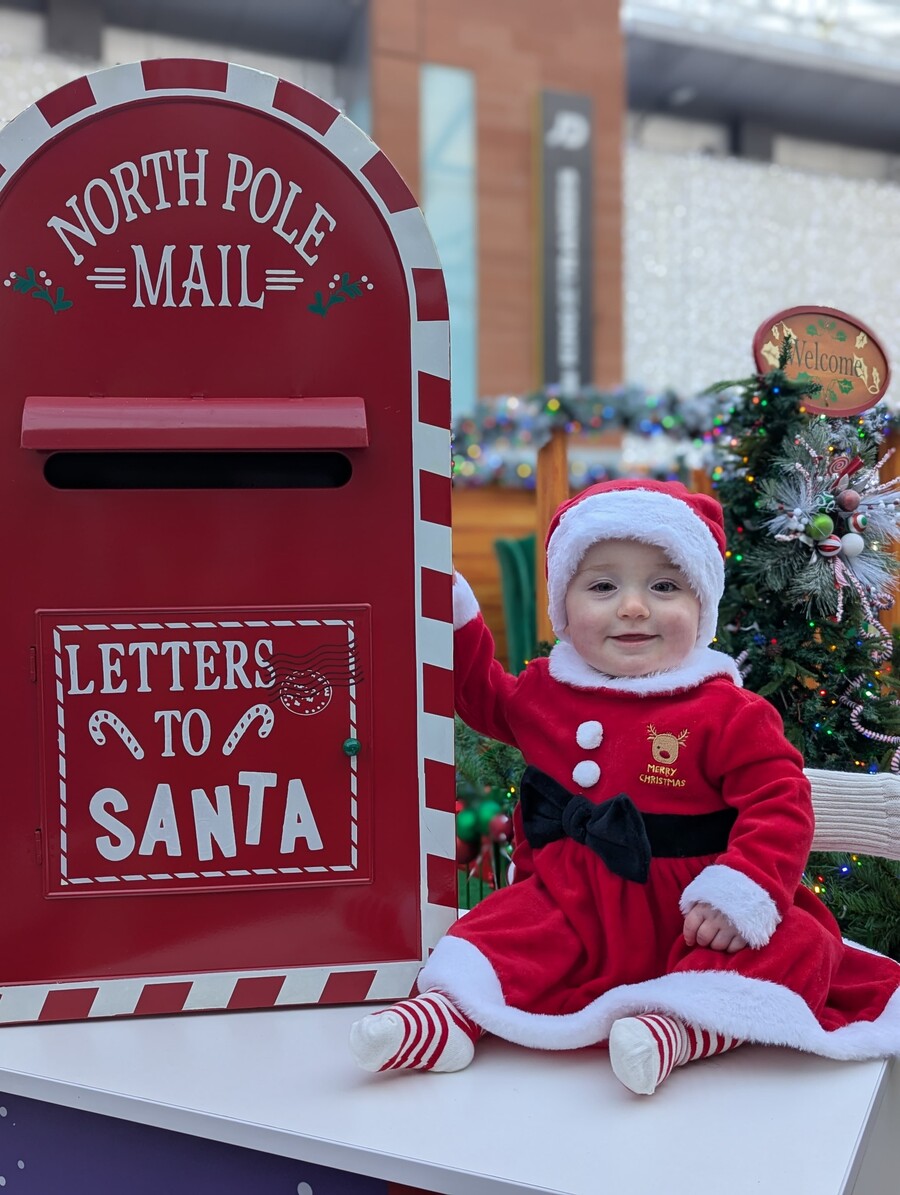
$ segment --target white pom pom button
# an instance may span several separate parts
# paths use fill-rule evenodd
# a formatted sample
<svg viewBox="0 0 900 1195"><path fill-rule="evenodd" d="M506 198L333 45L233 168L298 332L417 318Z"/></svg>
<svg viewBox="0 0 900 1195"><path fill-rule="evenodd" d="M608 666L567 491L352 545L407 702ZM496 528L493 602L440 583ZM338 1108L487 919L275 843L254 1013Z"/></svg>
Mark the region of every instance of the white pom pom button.
<svg viewBox="0 0 900 1195"><path fill-rule="evenodd" d="M580 788L589 788L596 784L600 778L601 770L598 764L591 760L585 760L578 763L574 769L572 775L573 780Z"/></svg>
<svg viewBox="0 0 900 1195"><path fill-rule="evenodd" d="M576 739L577 743L582 749L589 750L599 747L602 741L603 735L603 729L602 724L598 721L585 721L578 726L576 733Z"/></svg>

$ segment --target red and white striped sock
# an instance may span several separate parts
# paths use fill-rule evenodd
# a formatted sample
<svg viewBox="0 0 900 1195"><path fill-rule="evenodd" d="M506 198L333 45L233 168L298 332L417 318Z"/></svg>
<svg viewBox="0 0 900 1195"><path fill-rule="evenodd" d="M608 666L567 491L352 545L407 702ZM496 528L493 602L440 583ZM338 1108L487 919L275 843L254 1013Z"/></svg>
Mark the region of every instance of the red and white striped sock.
<svg viewBox="0 0 900 1195"><path fill-rule="evenodd" d="M741 1045L743 1040L708 1030L666 1015L656 1013L620 1019L613 1024L609 1040L610 1059L614 1073L625 1086L637 1094L652 1094L676 1067L695 1060L719 1054Z"/></svg>
<svg viewBox="0 0 900 1195"><path fill-rule="evenodd" d="M389 1009L366 1016L352 1025L350 1036L351 1050L360 1066L369 1071L412 1069L446 1072L462 1070L471 1062L474 1052L474 1043L484 1032L456 1008L442 992L432 991L395 1004Z"/></svg>

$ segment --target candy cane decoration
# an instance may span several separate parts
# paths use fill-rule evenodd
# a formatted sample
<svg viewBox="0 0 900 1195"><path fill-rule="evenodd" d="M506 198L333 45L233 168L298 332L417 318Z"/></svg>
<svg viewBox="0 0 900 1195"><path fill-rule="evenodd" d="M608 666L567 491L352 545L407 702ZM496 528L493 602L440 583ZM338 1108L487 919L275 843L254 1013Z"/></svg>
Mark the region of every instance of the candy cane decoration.
<svg viewBox="0 0 900 1195"><path fill-rule="evenodd" d="M842 561L838 560L835 563L835 577L841 585L855 590L863 612L869 624L877 636L881 639L882 649L886 650L886 654L881 654L877 657L881 660L890 658L892 641L891 634L880 622L859 579L851 567L845 567Z"/></svg>
<svg viewBox="0 0 900 1195"><path fill-rule="evenodd" d="M144 757L144 752L136 738L118 716L107 710L98 710L89 718L89 733L97 745L104 745L106 741L106 735L104 729L104 724L108 724L119 737L134 757L139 760Z"/></svg>
<svg viewBox="0 0 900 1195"><path fill-rule="evenodd" d="M222 749L223 755L229 756L233 751L254 720L258 718L261 720L258 732L260 740L266 738L274 727L274 713L269 706L262 704L256 704L248 709L238 722L228 737Z"/></svg>
<svg viewBox="0 0 900 1195"><path fill-rule="evenodd" d="M897 773L900 769L900 737L883 735L883 733L872 731L861 724L860 716L865 708L863 704L855 702L853 698L845 696L840 699L842 703L850 708L850 721L853 726L864 738L894 746L896 749L892 755L889 766L890 772ZM860 676L857 683L863 681Z"/></svg>

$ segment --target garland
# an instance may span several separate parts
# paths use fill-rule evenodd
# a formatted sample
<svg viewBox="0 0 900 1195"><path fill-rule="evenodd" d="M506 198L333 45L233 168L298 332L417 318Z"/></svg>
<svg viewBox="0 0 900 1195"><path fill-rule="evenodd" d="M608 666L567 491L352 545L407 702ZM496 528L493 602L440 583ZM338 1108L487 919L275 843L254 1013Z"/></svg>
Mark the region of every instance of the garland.
<svg viewBox="0 0 900 1195"><path fill-rule="evenodd" d="M480 399L473 415L458 418L452 427L454 484L468 486L492 484L523 488L534 488L538 451L549 441L556 427L584 440L569 452L570 483L577 488L620 475L619 465L626 454L617 448L614 461L604 456L598 437L614 431L656 444L642 454L644 467L655 476L671 477L681 469L699 466L708 461L726 416L723 399L709 394L682 400L673 391L651 392L633 386L607 391L589 388L573 396L563 396L551 389L525 395L509 395Z"/></svg>

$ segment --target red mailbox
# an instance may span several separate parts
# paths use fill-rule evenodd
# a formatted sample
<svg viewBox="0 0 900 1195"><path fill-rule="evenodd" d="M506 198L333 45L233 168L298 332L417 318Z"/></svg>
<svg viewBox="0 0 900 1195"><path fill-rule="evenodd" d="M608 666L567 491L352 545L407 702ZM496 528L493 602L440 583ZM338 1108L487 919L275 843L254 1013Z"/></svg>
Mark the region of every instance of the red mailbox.
<svg viewBox="0 0 900 1195"><path fill-rule="evenodd" d="M266 74L225 63L173 60L119 66L79 79L41 100L0 131L3 386L2 551L8 574L2 593L4 755L0 1022L393 998L407 994L423 959L454 916L448 313L442 274L420 210L388 160L361 131L320 98Z"/></svg>

